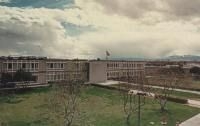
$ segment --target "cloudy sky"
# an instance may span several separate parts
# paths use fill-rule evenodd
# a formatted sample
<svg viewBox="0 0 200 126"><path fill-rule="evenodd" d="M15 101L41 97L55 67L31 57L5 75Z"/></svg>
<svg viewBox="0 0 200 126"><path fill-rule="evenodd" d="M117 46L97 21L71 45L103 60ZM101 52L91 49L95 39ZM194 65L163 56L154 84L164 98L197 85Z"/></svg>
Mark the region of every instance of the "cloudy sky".
<svg viewBox="0 0 200 126"><path fill-rule="evenodd" d="M0 55L30 55L66 58L94 58L99 57L104 58L106 49L110 52L112 57L145 57L152 58L163 57L173 55L184 55L188 54L193 55L200 55L200 0L0 0Z"/></svg>

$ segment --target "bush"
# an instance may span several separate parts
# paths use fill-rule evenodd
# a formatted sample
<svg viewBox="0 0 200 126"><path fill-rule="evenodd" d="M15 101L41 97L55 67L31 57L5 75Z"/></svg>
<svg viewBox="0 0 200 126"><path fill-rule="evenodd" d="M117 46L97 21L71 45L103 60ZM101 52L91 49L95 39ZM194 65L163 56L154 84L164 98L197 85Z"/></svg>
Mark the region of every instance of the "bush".
<svg viewBox="0 0 200 126"><path fill-rule="evenodd" d="M200 68L198 67L193 67L190 69L190 73L191 73L195 74L200 75Z"/></svg>
<svg viewBox="0 0 200 126"><path fill-rule="evenodd" d="M174 97L167 97L167 100L174 102L183 104L187 104L189 102L187 101L189 100L180 98Z"/></svg>
<svg viewBox="0 0 200 126"><path fill-rule="evenodd" d="M0 88L14 88L16 85L16 83L1 83L0 86Z"/></svg>

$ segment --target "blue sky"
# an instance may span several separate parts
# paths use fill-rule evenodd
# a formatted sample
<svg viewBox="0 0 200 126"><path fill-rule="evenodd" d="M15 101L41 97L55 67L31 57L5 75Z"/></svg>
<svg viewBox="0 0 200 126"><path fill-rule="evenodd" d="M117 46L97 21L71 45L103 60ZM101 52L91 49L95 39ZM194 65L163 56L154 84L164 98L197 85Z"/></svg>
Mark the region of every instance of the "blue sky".
<svg viewBox="0 0 200 126"><path fill-rule="evenodd" d="M0 5L4 6L13 7L28 7L39 8L43 7L48 8L53 8L51 9L57 8L61 9L68 5L70 5L74 4L74 1L72 0L8 0L10 1L5 1L0 3Z"/></svg>
<svg viewBox="0 0 200 126"><path fill-rule="evenodd" d="M163 57L173 55L184 55L188 54L193 55L199 55L200 39L199 33L200 25L200 0L193 1L183 0L155 0L83 0L0 0L0 55L39 55L51 57L74 58L74 57L85 58L105 58L105 51L107 50L111 53L111 57L143 57L152 58Z"/></svg>

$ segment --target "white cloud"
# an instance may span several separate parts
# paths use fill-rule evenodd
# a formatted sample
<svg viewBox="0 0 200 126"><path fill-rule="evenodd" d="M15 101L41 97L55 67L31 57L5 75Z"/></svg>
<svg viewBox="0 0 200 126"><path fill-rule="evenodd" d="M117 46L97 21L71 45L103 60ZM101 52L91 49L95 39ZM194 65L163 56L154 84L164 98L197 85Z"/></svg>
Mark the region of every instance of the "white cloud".
<svg viewBox="0 0 200 126"><path fill-rule="evenodd" d="M0 3L10 3L10 0L0 0Z"/></svg>
<svg viewBox="0 0 200 126"><path fill-rule="evenodd" d="M20 54L41 55L45 55L55 57L74 57L87 58L104 57L105 53L105 50L109 50L114 57L129 57L138 56L155 57L179 54L199 54L200 50L198 49L200 45L199 42L200 38L199 33L200 24L199 26L200 17L195 17L188 21L182 20L166 20L166 18L161 11L152 10L150 7L148 12L144 12L139 18L130 18L130 16L114 13L105 13L105 9L103 5L93 0L76 0L75 3L76 8L66 9L62 10L56 9L36 8L38 9L30 8L18 8L0 7L0 55L11 54ZM68 22L78 26L91 26L95 28L95 31L88 31L76 36L70 36L66 34L66 30L73 30L71 29L67 29L61 25L61 22ZM163 10L170 8L161 2L156 2L155 5L158 10ZM130 14L130 10L127 10Z"/></svg>

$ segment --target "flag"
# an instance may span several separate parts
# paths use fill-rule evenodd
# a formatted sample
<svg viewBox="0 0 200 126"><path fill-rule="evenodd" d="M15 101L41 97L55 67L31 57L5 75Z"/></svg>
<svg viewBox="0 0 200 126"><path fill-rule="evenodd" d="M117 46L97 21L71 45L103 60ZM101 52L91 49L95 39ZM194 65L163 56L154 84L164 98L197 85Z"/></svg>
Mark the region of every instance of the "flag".
<svg viewBox="0 0 200 126"><path fill-rule="evenodd" d="M110 56L110 54L107 50L106 52L106 56Z"/></svg>

